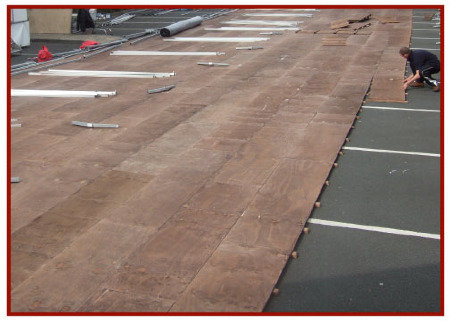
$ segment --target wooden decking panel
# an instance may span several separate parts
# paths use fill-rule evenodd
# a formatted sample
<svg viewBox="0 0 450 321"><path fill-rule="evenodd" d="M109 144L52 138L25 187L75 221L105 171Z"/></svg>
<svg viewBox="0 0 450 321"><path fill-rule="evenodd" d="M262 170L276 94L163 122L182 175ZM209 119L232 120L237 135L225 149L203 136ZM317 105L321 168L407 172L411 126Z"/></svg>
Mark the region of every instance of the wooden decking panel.
<svg viewBox="0 0 450 321"><path fill-rule="evenodd" d="M80 78L18 75L12 78L12 88L48 89L117 90L116 97L91 99L67 98L61 99L14 97L11 101L11 115L24 125L11 131L11 173L21 178L21 183L11 185L11 239L12 277L11 310L17 312L261 312L267 301L311 212L369 88L370 98L386 99L385 84L400 81L405 63L393 56L410 34L412 10L335 10L318 11L303 24L301 33L288 32L264 42L264 50L238 51L235 43L188 43L166 42L157 37L135 44L133 50L198 51L220 51L225 53L210 60L231 64L225 68L198 66L196 57L141 57L137 59L101 54L79 62L67 64L63 69L121 70L167 72L177 71L175 77L161 79ZM368 14L379 17L395 17L400 23L383 24L370 18L367 35L346 35L346 46L322 46L320 30L330 30L330 22ZM73 126L71 120L120 124L116 129L92 129ZM248 10L239 10L216 20L204 21L204 27L242 16ZM218 36L201 28L191 28L182 36ZM161 94L148 94L146 90L176 83L176 88ZM235 31L225 31L220 36L237 36Z"/></svg>

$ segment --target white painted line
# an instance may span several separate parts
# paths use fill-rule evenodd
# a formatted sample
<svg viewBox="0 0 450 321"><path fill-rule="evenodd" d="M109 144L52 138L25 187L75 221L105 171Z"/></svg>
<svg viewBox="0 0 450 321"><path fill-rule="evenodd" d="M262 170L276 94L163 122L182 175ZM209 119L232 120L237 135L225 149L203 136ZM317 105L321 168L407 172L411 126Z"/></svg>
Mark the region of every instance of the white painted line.
<svg viewBox="0 0 450 321"><path fill-rule="evenodd" d="M431 29L422 29L414 28L411 30L416 31L438 31L440 30L433 29L429 28Z"/></svg>
<svg viewBox="0 0 450 321"><path fill-rule="evenodd" d="M367 109L374 109L389 110L408 111L428 112L435 112L440 113L440 110L419 109L398 108L392 107L371 106L362 106L362 108Z"/></svg>
<svg viewBox="0 0 450 321"><path fill-rule="evenodd" d="M412 49L420 50L435 51L440 51L440 48L435 49L427 48L409 48Z"/></svg>
<svg viewBox="0 0 450 321"><path fill-rule="evenodd" d="M411 155L424 156L435 157L440 157L440 154L428 153L415 152L397 151L390 150L374 149L366 148L354 147L344 146L341 148L346 150L363 151L371 152L384 153L400 154Z"/></svg>
<svg viewBox="0 0 450 321"><path fill-rule="evenodd" d="M423 233L419 232L389 228L382 227L361 225L349 223L345 223L325 220L319 219L311 218L306 222L313 224L328 226L338 227L356 229L383 233L399 235L419 237L440 240L440 235L438 234Z"/></svg>
<svg viewBox="0 0 450 321"><path fill-rule="evenodd" d="M421 37L411 37L411 39L425 39L434 40L438 40L441 38L435 38Z"/></svg>

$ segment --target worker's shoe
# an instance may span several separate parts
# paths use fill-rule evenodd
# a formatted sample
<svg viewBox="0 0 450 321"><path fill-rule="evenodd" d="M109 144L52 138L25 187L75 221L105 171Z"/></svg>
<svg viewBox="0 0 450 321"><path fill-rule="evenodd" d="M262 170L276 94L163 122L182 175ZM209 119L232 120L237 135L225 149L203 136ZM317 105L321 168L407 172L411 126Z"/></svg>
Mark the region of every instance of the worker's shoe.
<svg viewBox="0 0 450 321"><path fill-rule="evenodd" d="M438 83L437 85L433 87L433 91L435 92L439 92L440 90L440 86Z"/></svg>
<svg viewBox="0 0 450 321"><path fill-rule="evenodd" d="M422 82L418 82L416 81L414 82L409 86L414 87L424 87L424 83Z"/></svg>

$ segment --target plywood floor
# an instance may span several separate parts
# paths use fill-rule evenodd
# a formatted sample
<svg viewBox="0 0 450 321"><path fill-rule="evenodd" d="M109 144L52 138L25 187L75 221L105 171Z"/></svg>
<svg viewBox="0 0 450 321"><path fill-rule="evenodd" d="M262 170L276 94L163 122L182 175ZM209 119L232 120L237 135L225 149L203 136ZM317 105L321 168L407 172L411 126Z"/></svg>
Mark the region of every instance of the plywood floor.
<svg viewBox="0 0 450 321"><path fill-rule="evenodd" d="M226 55L205 57L141 56L111 56L107 53L54 69L109 70L163 72L177 72L175 77L148 79L112 78L83 78L18 75L11 79L12 89L117 90L118 96L107 98L55 98L11 97L11 116L23 125L19 128L11 128L11 175L20 177L21 183L11 185L11 312L260 312L264 308L330 172L373 79L393 90L373 90L373 99L397 99L406 62L397 54L399 47L409 45L412 10L333 10L315 12L313 18L301 18L303 32L286 31L258 44L263 50L236 50L235 47L255 44L208 42L167 42L156 36L134 46L125 43L119 50L204 51L226 52ZM375 19L360 32L343 34L347 39L345 46L323 46L321 31L334 33L329 22L369 14L379 17L390 17L401 22L384 24ZM257 10L239 10L177 35L183 37L260 37L256 31L204 31L204 27L219 27L231 19L281 20L279 16L259 18L244 16ZM73 126L72 120L120 124L118 129L92 129ZM177 87L165 93L148 94L147 90L173 84ZM227 62L228 67L197 66L198 61ZM281 19L299 21L299 17Z"/></svg>

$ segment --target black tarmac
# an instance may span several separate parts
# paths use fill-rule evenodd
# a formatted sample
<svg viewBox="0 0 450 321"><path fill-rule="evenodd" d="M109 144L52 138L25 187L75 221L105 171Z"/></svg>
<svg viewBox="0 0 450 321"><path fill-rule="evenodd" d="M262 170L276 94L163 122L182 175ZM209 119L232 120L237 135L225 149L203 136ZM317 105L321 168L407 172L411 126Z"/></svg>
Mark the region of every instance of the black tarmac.
<svg viewBox="0 0 450 321"><path fill-rule="evenodd" d="M408 103L365 103L346 146L372 149L426 153L432 155L402 154L344 149L338 160L339 166L334 169L330 177L330 185L323 190L320 200L320 206L313 211L311 218L331 222L347 223L346 227L320 225L312 221L307 225L311 232L300 236L296 249L299 258L290 260L278 284L279 294L272 297L266 306L265 312L280 312L326 314L349 314L360 313L388 315L413 314L421 315L442 313L441 298L441 243L439 239L411 236L351 228L350 223L369 228L377 227L392 228L394 232L409 231L439 235L441 230L441 157L434 155L441 153L441 96L426 85L425 88L408 88ZM438 21L424 21L424 14L437 12L429 9L415 9L414 13L411 48L425 48L440 56L440 29L435 27ZM395 109L380 109L367 107L390 107Z"/></svg>

